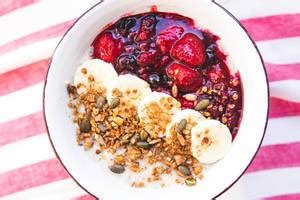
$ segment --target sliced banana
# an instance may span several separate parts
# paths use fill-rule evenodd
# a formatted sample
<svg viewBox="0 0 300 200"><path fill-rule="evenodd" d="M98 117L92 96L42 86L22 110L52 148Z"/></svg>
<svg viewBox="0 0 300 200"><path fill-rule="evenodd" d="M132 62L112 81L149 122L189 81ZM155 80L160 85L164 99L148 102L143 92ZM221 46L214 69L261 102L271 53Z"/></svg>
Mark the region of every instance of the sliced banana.
<svg viewBox="0 0 300 200"><path fill-rule="evenodd" d="M213 163L223 158L227 154L230 149L232 141L232 137L230 132L227 126L216 120L203 120L199 124L192 128L191 133L192 137L191 138L191 148L192 154L198 161L202 163L209 164Z"/></svg>
<svg viewBox="0 0 300 200"><path fill-rule="evenodd" d="M108 63L105 62L99 59L92 59L85 62L80 66L77 69L75 73L74 80L74 84L78 89L78 93L84 93L88 87L94 86L100 89L105 93L107 89L111 84L112 80L115 80L118 76L118 75L114 68L112 64Z"/></svg>
<svg viewBox="0 0 300 200"><path fill-rule="evenodd" d="M107 94L107 98L110 105L111 107L113 102L114 104L115 99L118 99L119 103L118 107L113 108L113 111L118 115L122 117L132 117L132 116L137 114L137 108L141 100L147 96L150 95L151 91L150 86L148 83L141 79L136 76L128 74L124 74L126 75L121 75L111 83L111 85L108 90Z"/></svg>
<svg viewBox="0 0 300 200"><path fill-rule="evenodd" d="M178 127L179 129L183 129L182 132L184 132L186 134L190 134L191 129L201 121L206 119L202 114L192 109L186 109L178 112L172 117L172 121L167 125L166 132L166 137L168 138L172 136L173 134L178 132Z"/></svg>
<svg viewBox="0 0 300 200"><path fill-rule="evenodd" d="M140 120L143 124L144 125L144 129L149 133L152 138L162 137L165 136L165 133L167 125L171 122L172 118L172 117L176 112L180 111L181 104L174 98L167 94L159 92L152 92L152 93L141 101L139 106L138 107L138 113Z"/></svg>

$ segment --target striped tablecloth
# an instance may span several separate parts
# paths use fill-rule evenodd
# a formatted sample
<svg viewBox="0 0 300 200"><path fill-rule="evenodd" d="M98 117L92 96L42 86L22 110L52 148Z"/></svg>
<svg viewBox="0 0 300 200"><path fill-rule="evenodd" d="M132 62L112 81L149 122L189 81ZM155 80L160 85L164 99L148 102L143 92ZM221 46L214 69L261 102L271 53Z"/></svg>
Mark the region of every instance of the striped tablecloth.
<svg viewBox="0 0 300 200"><path fill-rule="evenodd" d="M42 114L42 97L43 83L51 54L60 39L65 32L80 15L98 1L92 0L46 0L42 1L32 0L0 0L0 199L94 199L74 183L57 160L48 140ZM238 183L223 195L219 199L300 199L300 0L222 0L221 4L238 17L256 42L264 58L269 76L271 95L270 120L263 146L246 174L240 179Z"/></svg>

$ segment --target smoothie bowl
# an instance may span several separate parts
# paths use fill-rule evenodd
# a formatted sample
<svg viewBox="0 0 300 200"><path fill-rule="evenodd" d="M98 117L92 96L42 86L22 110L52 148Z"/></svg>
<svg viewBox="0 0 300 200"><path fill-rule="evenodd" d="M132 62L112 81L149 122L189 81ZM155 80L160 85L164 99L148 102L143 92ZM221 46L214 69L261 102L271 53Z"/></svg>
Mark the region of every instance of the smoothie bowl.
<svg viewBox="0 0 300 200"><path fill-rule="evenodd" d="M107 199L118 199L126 197L133 199L154 199L181 199L186 197L201 198L214 198L232 185L244 172L251 162L261 143L266 128L268 109L268 84L262 60L254 44L238 22L220 6L210 1L189 0L183 4L179 1L140 1L136 0L124 1L111 0L96 5L83 15L66 34L59 44L53 56L47 77L44 93L44 111L50 140L59 159L69 173L79 185L95 197Z"/></svg>

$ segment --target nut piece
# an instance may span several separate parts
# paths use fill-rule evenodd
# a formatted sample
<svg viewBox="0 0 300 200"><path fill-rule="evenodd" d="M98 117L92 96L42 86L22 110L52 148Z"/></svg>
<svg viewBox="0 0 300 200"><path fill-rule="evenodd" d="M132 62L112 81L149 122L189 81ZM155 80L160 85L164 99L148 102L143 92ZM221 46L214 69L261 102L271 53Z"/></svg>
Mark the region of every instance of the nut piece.
<svg viewBox="0 0 300 200"><path fill-rule="evenodd" d="M196 104L195 109L195 110L199 111L203 110L207 108L210 102L208 99L204 99L200 101Z"/></svg>
<svg viewBox="0 0 300 200"><path fill-rule="evenodd" d="M179 133L177 133L177 138L181 146L185 146L186 144L186 142L183 136Z"/></svg>
<svg viewBox="0 0 300 200"><path fill-rule="evenodd" d="M148 138L148 134L147 131L143 130L142 130L140 134L140 138L143 142L144 141Z"/></svg>
<svg viewBox="0 0 300 200"><path fill-rule="evenodd" d="M124 166L116 164L109 166L109 168L113 173L120 174L124 172L125 170Z"/></svg>
<svg viewBox="0 0 300 200"><path fill-rule="evenodd" d="M98 127L101 133L105 133L108 129L104 124L105 123L99 122L98 125Z"/></svg>
<svg viewBox="0 0 300 200"><path fill-rule="evenodd" d="M186 119L182 119L178 124L177 129L179 133L180 131L180 133L186 128L187 124L187 120Z"/></svg>
<svg viewBox="0 0 300 200"><path fill-rule="evenodd" d="M91 125L89 120L88 119L85 119L81 120L79 124L80 132L84 133L88 133L91 129Z"/></svg>
<svg viewBox="0 0 300 200"><path fill-rule="evenodd" d="M183 164L186 160L186 158L182 155L176 155L175 154L174 159L177 165L179 165Z"/></svg>
<svg viewBox="0 0 300 200"><path fill-rule="evenodd" d="M184 165L182 165L178 166L179 173L180 172L185 176L190 176L191 174L191 172L189 168Z"/></svg>
<svg viewBox="0 0 300 200"><path fill-rule="evenodd" d="M113 109L119 106L120 102L120 98L113 98L110 103L110 109Z"/></svg>
<svg viewBox="0 0 300 200"><path fill-rule="evenodd" d="M194 186L196 183L196 179L192 178L189 178L185 180L186 185L189 186Z"/></svg>

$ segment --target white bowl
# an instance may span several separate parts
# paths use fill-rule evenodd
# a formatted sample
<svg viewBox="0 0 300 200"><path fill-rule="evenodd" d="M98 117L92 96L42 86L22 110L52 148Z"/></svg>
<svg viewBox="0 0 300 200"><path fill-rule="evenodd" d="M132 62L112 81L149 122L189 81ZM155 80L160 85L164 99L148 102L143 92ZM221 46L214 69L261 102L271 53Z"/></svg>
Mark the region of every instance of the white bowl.
<svg viewBox="0 0 300 200"><path fill-rule="evenodd" d="M206 199L216 197L229 187L243 174L255 155L262 141L267 123L269 94L267 78L261 57L254 43L236 19L227 11L215 3L208 0L125 0L108 0L94 6L80 18L66 34L60 42L54 53L48 73L44 91L44 112L50 140L59 159L69 173L80 186L96 197L113 200L126 199L136 200L141 199L145 200L162 199L202 199ZM73 75L83 56L96 36L104 26L119 19L124 14L135 14L150 11L151 5L156 5L159 11L174 12L194 19L198 27L209 30L221 37L220 46L229 56L229 64L233 71L238 69L243 83L244 97L244 104L242 120L231 150L225 158L214 165L205 173L205 178L194 187L188 187L177 185L164 188L148 188L138 189L130 187L126 178L111 174L103 163L96 160L76 144L75 135L75 127L71 120L67 105L68 97L66 92L65 83L73 81Z"/></svg>

